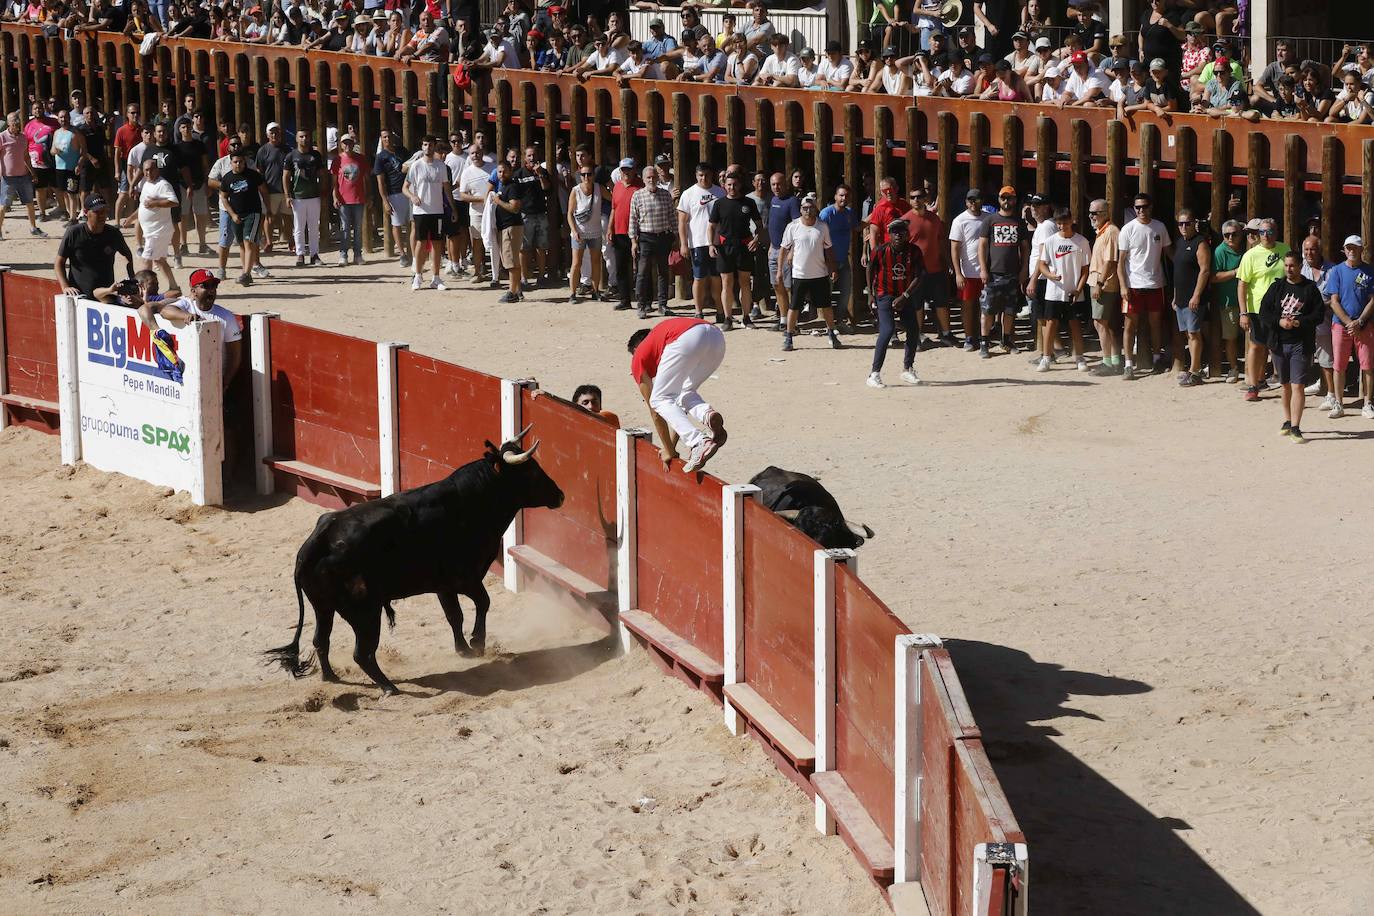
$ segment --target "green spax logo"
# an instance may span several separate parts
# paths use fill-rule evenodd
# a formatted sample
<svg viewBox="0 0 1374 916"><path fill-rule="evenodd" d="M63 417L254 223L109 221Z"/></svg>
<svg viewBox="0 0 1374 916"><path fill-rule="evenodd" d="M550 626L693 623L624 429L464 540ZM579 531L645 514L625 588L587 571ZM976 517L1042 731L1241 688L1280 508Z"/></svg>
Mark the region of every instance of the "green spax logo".
<svg viewBox="0 0 1374 916"><path fill-rule="evenodd" d="M185 433L171 430L152 424L145 423L141 426L142 440L145 444L157 447L164 447L181 453L189 458L190 450L189 433Z"/></svg>

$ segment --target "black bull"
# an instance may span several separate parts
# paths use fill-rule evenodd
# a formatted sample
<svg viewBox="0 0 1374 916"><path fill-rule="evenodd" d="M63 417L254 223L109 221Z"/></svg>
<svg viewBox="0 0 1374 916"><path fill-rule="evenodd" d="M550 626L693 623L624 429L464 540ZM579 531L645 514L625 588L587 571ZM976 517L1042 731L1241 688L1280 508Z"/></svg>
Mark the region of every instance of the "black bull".
<svg viewBox="0 0 1374 916"><path fill-rule="evenodd" d="M751 479L750 483L760 488L760 502L826 548L857 548L876 535L868 526L846 520L835 498L813 476L769 466Z"/></svg>
<svg viewBox="0 0 1374 916"><path fill-rule="evenodd" d="M502 536L520 509L561 507L564 494L533 458L539 442L523 452L519 447L528 428L514 440L497 447L488 442L484 456L459 468L439 482L322 515L297 555L294 575L299 614L295 635L288 645L267 651L266 656L299 678L313 670L312 657L300 658L305 596L315 611L314 653L325 681L338 680L329 662L329 640L336 612L349 623L355 634L354 661L389 695L397 690L375 661L384 609L394 625L392 600L431 593L437 596L453 632L456 651L466 654L483 652L489 598L482 579L499 554ZM464 595L475 603L471 649L463 634L463 616L457 595Z"/></svg>

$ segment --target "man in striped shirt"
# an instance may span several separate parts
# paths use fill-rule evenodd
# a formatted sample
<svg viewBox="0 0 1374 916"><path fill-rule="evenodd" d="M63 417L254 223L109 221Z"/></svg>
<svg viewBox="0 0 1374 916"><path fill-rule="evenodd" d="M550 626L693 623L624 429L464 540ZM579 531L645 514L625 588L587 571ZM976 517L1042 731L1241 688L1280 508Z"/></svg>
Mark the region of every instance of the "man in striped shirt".
<svg viewBox="0 0 1374 916"><path fill-rule="evenodd" d="M869 387L884 388L881 373L887 349L895 330L895 320L899 317L906 332L902 379L913 386L921 383L913 365L919 341L914 298L926 275L923 257L919 248L909 242L909 231L906 218L899 216L887 224L888 241L873 250L869 262L869 287L872 292L878 327L878 332L870 374L866 383Z"/></svg>
<svg viewBox="0 0 1374 916"><path fill-rule="evenodd" d="M647 165L642 171L643 187L634 192L630 205L629 230L631 253L637 264L636 283L638 294L638 316L642 319L647 318L651 294L651 280L656 279L659 316L670 315L667 305L669 294L668 256L674 244L675 209L671 192L659 185L656 168Z"/></svg>

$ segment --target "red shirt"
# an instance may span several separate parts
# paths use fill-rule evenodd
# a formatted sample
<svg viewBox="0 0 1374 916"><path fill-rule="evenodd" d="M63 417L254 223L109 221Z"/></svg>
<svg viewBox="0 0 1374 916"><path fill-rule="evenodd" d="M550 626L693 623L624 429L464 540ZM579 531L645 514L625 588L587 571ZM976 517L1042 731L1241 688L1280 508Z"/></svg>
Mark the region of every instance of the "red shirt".
<svg viewBox="0 0 1374 916"><path fill-rule="evenodd" d="M116 130L113 141L118 158L119 171L123 172L129 154L133 147L142 142L141 127L127 122Z"/></svg>
<svg viewBox="0 0 1374 916"><path fill-rule="evenodd" d="M612 195L612 206L611 229L613 235L629 235L629 228L631 200L635 192L643 187L642 182L637 181L628 184L622 180L614 185Z"/></svg>
<svg viewBox="0 0 1374 916"><path fill-rule="evenodd" d="M933 273L944 272L946 268L944 255L947 250L948 241L943 222L935 212L926 209L919 216L914 209L905 217L910 228L909 240L921 250L926 270Z"/></svg>
<svg viewBox="0 0 1374 916"><path fill-rule="evenodd" d="M682 317L666 319L658 323L638 347L633 355L631 368L632 376L637 383L647 374L651 379L656 376L662 355L666 347L693 327L708 323L702 319Z"/></svg>
<svg viewBox="0 0 1374 916"><path fill-rule="evenodd" d="M882 244L888 241L887 227L890 222L899 215L907 213L911 208L910 204L899 196L892 200L882 199L873 207L869 217L869 223L877 228L877 243Z"/></svg>
<svg viewBox="0 0 1374 916"><path fill-rule="evenodd" d="M224 136L219 140L218 147L218 154L221 159L229 154L229 136Z"/></svg>
<svg viewBox="0 0 1374 916"><path fill-rule="evenodd" d="M331 164L330 170L336 181L336 186L339 199L346 204L362 204L366 202L367 182L370 172L370 166L366 157L357 154L340 151Z"/></svg>

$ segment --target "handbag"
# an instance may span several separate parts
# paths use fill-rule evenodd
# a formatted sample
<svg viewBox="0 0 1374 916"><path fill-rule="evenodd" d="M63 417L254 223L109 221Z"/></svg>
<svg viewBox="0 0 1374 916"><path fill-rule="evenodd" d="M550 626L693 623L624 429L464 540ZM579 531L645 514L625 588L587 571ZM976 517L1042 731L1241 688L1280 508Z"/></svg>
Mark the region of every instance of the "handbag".
<svg viewBox="0 0 1374 916"><path fill-rule="evenodd" d="M668 270L671 275L679 277L690 278L692 275L692 267L690 259L682 256L680 248L676 246L670 252L668 258Z"/></svg>

